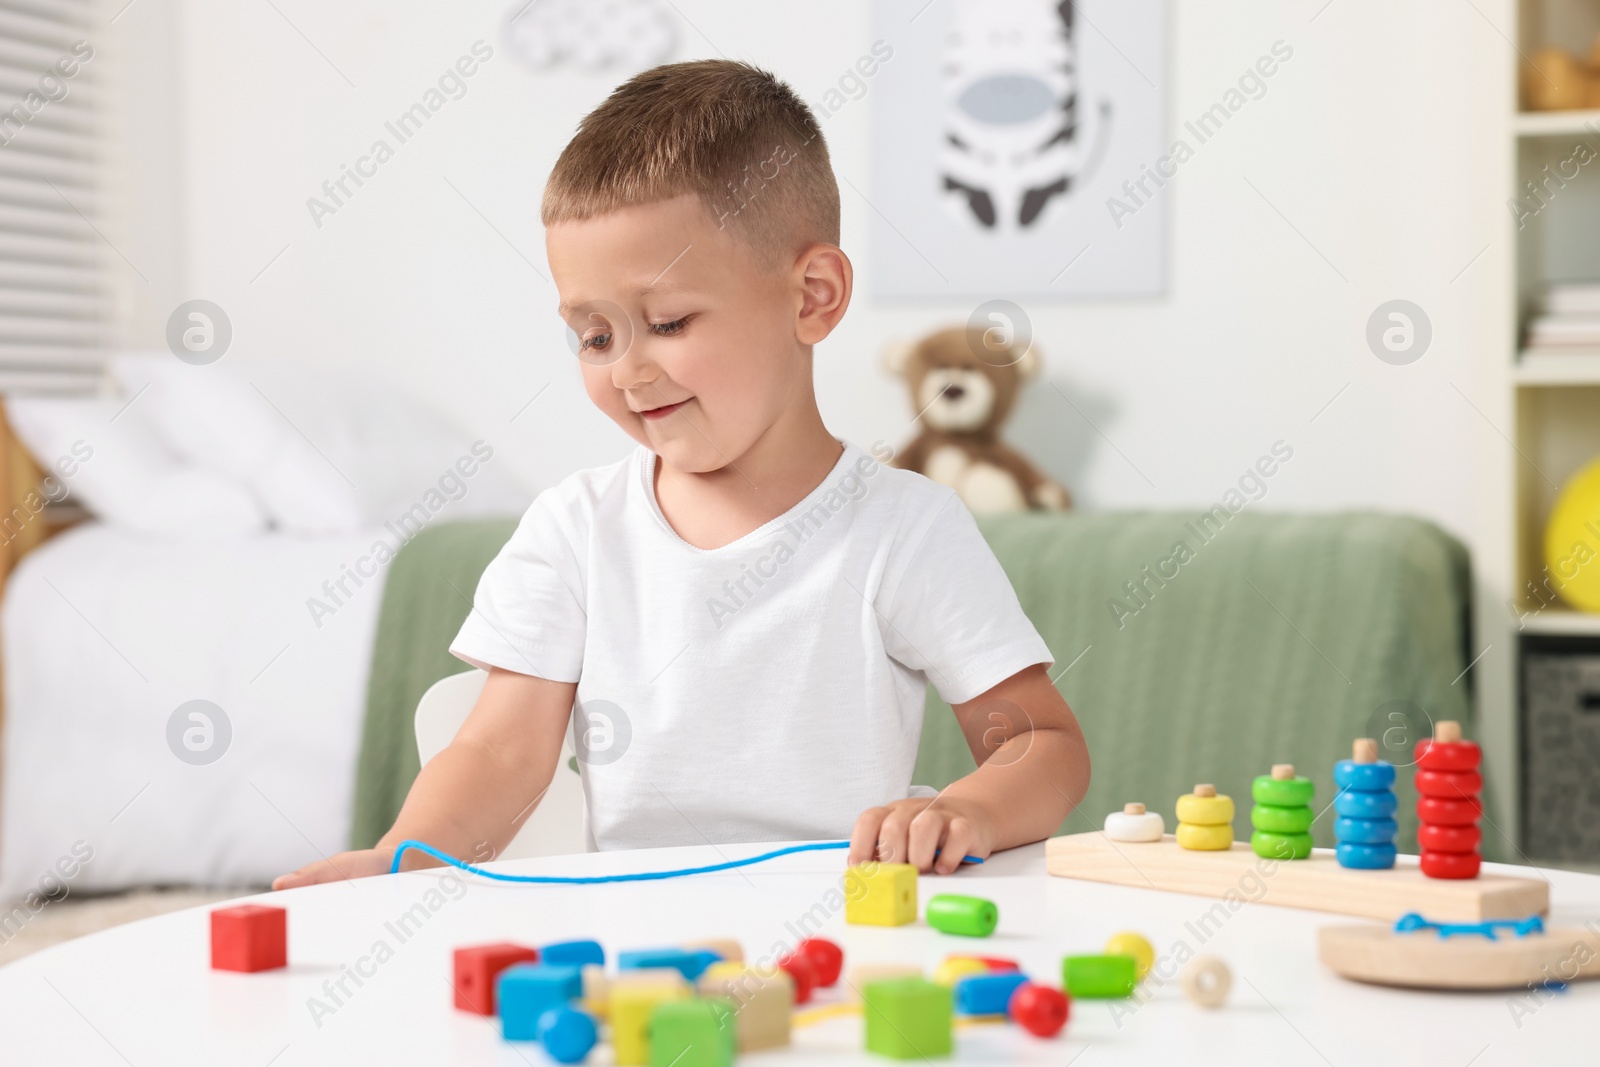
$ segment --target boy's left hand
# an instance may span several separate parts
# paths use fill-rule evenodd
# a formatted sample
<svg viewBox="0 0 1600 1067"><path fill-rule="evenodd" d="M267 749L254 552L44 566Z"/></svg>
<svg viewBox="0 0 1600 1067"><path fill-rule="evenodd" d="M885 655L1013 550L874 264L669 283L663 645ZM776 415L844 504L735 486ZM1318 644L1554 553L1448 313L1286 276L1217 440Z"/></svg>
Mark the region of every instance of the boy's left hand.
<svg viewBox="0 0 1600 1067"><path fill-rule="evenodd" d="M974 803L946 795L912 798L867 810L858 817L851 836L848 863L852 865L872 861L914 864L922 873L950 874L958 868L967 854L986 860L993 849L994 829L991 818Z"/></svg>

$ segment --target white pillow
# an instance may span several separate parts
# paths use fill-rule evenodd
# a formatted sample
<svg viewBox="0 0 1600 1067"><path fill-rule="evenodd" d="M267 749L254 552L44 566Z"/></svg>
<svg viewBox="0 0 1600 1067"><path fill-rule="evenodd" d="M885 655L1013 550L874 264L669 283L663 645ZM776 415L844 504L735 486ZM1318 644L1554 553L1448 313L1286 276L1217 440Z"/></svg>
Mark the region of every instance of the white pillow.
<svg viewBox="0 0 1600 1067"><path fill-rule="evenodd" d="M178 455L245 483L254 491L277 526L292 533L344 533L376 528L411 514L413 533L418 517L452 519L491 514L521 514L531 497L493 463L493 449L455 429L435 411L392 388L364 379L290 363L194 366L159 352L115 357L112 373L129 396L145 390L141 403L149 402L155 428Z"/></svg>
<svg viewBox="0 0 1600 1067"><path fill-rule="evenodd" d="M183 466L151 430L147 411L122 399L38 397L10 397L5 405L13 430L48 475L65 488L59 492L47 476L45 490L54 501L70 496L108 524L164 536L205 537L247 535L266 528L266 513L244 486L212 472Z"/></svg>

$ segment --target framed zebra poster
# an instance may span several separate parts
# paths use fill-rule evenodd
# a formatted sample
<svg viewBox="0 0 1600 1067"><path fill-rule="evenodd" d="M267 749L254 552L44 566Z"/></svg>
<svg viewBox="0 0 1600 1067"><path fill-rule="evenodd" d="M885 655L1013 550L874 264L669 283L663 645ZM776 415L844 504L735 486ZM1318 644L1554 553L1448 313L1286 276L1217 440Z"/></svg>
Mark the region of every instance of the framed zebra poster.
<svg viewBox="0 0 1600 1067"><path fill-rule="evenodd" d="M1165 0L875 0L873 36L894 50L871 83L872 292L886 298L1158 295L1164 291L1165 200L1152 167L1165 150Z"/></svg>

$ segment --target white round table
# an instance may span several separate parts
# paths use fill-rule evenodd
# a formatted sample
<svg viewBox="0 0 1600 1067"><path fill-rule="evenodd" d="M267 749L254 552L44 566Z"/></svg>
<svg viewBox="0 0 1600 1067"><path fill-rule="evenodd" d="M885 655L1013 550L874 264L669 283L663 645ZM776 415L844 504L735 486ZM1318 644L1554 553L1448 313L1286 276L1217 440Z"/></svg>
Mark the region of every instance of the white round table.
<svg viewBox="0 0 1600 1067"><path fill-rule="evenodd" d="M458 946L503 940L532 944L593 936L608 952L723 936L739 938L754 961L817 931L844 946L847 964L908 961L930 968L947 954L965 952L1014 957L1032 974L1058 985L1063 954L1100 951L1108 935L1123 928L1143 932L1163 955L1187 950L1223 957L1235 980L1227 1007L1207 1012L1186 1001L1176 982L1147 982L1144 1002L1074 1001L1068 1029L1057 1040L1037 1040L1013 1025L958 1028L955 1062L1226 1064L1559 1064L1585 1062L1596 1053L1600 990L1581 982L1562 992L1441 994L1360 985L1340 979L1317 963L1315 928L1347 918L1254 904L1217 921L1211 899L1053 878L1045 874L1042 844L1005 853L949 878L922 877L919 895L955 891L991 898L1000 905L1000 930L983 942L943 935L922 924L896 928L850 926L830 906L840 882L842 851L793 855L747 869L674 880L581 887L502 884L437 870L269 894L254 900L287 908L290 966L256 975L215 972L208 967L208 908L197 908L129 924L53 947L0 969L0 1060L8 1064L145 1065L460 1064L550 1064L538 1045L504 1043L495 1020L452 1009L451 952ZM679 848L547 858L498 864L510 872L569 875L660 870L753 855L776 845ZM796 1031L793 1046L740 1057L750 1064L888 1063L862 1051L861 1019L843 1016ZM1600 877L1551 870L1554 925L1600 920ZM609 1053L597 1049L590 1062L608 1063ZM818 1002L840 998L843 984Z"/></svg>

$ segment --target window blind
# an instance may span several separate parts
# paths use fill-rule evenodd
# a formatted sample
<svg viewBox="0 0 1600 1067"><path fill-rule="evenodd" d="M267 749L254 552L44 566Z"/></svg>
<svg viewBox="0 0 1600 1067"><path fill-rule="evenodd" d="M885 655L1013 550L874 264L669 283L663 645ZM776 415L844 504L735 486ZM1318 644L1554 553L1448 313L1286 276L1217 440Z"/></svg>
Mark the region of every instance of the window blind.
<svg viewBox="0 0 1600 1067"><path fill-rule="evenodd" d="M87 0L0 0L0 392L77 390L87 388L102 366L109 327L110 297L107 256L113 254L99 232L96 62Z"/></svg>

